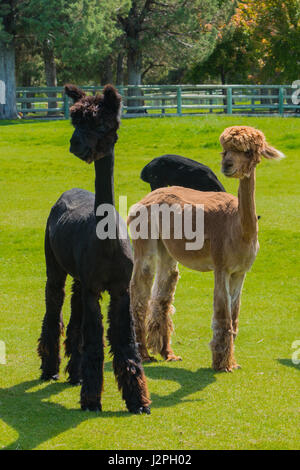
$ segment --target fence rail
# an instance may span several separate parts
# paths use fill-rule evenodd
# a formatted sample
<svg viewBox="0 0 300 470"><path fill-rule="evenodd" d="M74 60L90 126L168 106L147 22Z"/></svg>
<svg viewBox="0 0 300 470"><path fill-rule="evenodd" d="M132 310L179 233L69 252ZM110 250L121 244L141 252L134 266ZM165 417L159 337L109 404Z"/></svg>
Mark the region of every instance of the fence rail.
<svg viewBox="0 0 300 470"><path fill-rule="evenodd" d="M296 90L290 85L149 85L133 86L121 86L117 87L123 99L122 117L166 116L200 115L208 113L236 115L285 116L300 116L300 104L295 104L293 98ZM17 110L25 117L38 117L69 118L69 108L72 102L63 92L63 87L18 87L17 92ZM99 86L83 86L82 89L88 93L95 94L103 89Z"/></svg>

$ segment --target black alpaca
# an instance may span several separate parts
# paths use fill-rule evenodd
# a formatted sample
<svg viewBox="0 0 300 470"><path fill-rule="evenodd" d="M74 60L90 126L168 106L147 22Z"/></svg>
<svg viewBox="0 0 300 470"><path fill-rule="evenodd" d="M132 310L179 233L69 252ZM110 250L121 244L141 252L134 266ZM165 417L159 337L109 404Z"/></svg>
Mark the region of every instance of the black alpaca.
<svg viewBox="0 0 300 470"><path fill-rule="evenodd" d="M150 184L152 191L159 188L169 186L181 186L197 190L204 191L225 192L225 189L217 177L209 167L196 161L177 155L171 155L167 154L154 159L143 168L140 176L142 180Z"/></svg>
<svg viewBox="0 0 300 470"><path fill-rule="evenodd" d="M208 166L193 160L177 155L167 154L154 159L145 166L142 170L140 177L143 181L149 183L152 191L161 187L174 186L180 186L201 191L227 192L212 170ZM262 219L260 215L258 215L258 220Z"/></svg>
<svg viewBox="0 0 300 470"><path fill-rule="evenodd" d="M113 359L113 369L120 389L129 411L135 413L149 413L150 401L145 377L136 343L133 322L130 311L129 286L132 270L132 252L129 239L118 238L118 228L116 238L99 239L96 233L96 228L99 222L104 222L105 217L96 212L100 205L107 204L114 206L114 150L120 119L121 98L112 85L105 86L102 95L88 96L80 89L72 85L65 85L65 91L74 101L71 111L72 124L76 128L71 138L70 152L88 163L94 162L96 176L95 181L95 194L81 189L73 189L63 193L51 210L47 223L45 238L45 251L47 271L46 296L46 312L39 341L38 352L41 358L42 380L49 380L58 378L60 359L60 333L63 328L61 310L64 298L64 287L67 274L74 278L71 301L71 315L67 330L65 343L66 355L70 357L66 370L69 376L69 383L76 384L82 382L80 403L83 410L101 410L101 395L103 383L104 348L102 317L99 302L102 292L108 291L110 295L110 303L108 313L109 328L107 334ZM118 214L114 211L114 217L118 220Z"/></svg>

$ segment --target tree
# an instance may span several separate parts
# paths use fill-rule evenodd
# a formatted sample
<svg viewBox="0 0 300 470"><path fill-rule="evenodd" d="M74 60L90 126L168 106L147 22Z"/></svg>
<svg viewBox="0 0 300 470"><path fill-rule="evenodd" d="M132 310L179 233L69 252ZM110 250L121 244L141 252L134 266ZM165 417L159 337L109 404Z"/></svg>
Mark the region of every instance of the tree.
<svg viewBox="0 0 300 470"><path fill-rule="evenodd" d="M15 17L16 1L12 0L3 0L0 6L0 86L5 88L5 104L0 104L0 119L14 119L17 117L16 102L16 92L15 69Z"/></svg>
<svg viewBox="0 0 300 470"><path fill-rule="evenodd" d="M140 85L142 81L143 65L147 63L146 67L156 67L160 61L168 61L169 65L173 66L179 62L186 64L194 60L206 57L212 52L216 40L219 23L231 13L235 2L231 0L196 0L192 2L187 0L132 0L129 11L119 11L117 18L123 32L123 38L127 54L128 85ZM210 24L210 28L204 31L203 24ZM131 107L140 104L130 100Z"/></svg>
<svg viewBox="0 0 300 470"><path fill-rule="evenodd" d="M239 22L238 9L228 23L223 23L218 32L218 36L215 48L210 56L205 60L192 66L185 77L186 80L198 83L208 81L212 81L216 79L223 84L232 83L246 83L248 81L248 74L252 64L254 48L252 36L249 31Z"/></svg>
<svg viewBox="0 0 300 470"><path fill-rule="evenodd" d="M280 81L292 81L299 78L300 70L300 0L266 0L262 1L254 0L239 3L241 22L244 26L251 34L253 38L255 46L255 52L256 66L253 72L253 79L259 82L277 83Z"/></svg>
<svg viewBox="0 0 300 470"><path fill-rule="evenodd" d="M87 76L87 70L94 68L93 73L94 75L101 58L105 56L110 49L110 45L116 34L110 13L112 4L107 0L76 0L72 2L64 0L23 0L20 6L20 10L25 33L31 40L33 44L38 45L44 64L46 85L50 87L57 87L57 69L61 63L71 76ZM48 106L49 108L57 106L55 101L51 100Z"/></svg>
<svg viewBox="0 0 300 470"><path fill-rule="evenodd" d="M220 28L216 47L212 54L204 61L193 66L187 76L191 81L208 80L219 80L223 83L276 83L288 81L292 82L299 77L300 69L300 0L288 0L284 1L276 0L251 0L249 1L239 1L234 15L229 23Z"/></svg>

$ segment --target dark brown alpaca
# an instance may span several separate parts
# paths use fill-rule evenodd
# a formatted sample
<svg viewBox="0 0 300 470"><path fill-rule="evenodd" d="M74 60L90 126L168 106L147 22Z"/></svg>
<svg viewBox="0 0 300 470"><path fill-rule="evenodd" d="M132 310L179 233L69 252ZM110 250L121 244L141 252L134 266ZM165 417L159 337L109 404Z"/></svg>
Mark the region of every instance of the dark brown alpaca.
<svg viewBox="0 0 300 470"><path fill-rule="evenodd" d="M70 357L67 368L70 383L75 384L82 382L81 395L81 409L101 410L101 395L103 383L103 366L104 362L102 317L99 302L102 292L108 291L110 295L108 338L113 359L113 366L118 385L129 411L135 413L149 413L150 402L145 377L136 343L132 318L130 313L129 284L132 272L132 255L129 239L120 239L117 223L115 238L100 239L96 230L104 219L104 215L99 215L99 210L105 204L112 208L116 223L120 219L114 208L114 183L113 179L114 159L114 150L120 118L121 97L111 85L104 87L103 95L87 96L83 91L72 85L67 85L64 90L74 101L71 111L72 122L75 130L71 139L70 151L78 157L89 163L94 162L96 177L95 182L95 194L81 189L74 189L64 192L50 212L47 224L45 238L45 251L47 270L46 299L46 310L38 350L41 360L42 380L57 379L60 364L59 349L60 332L63 326L61 311L64 298L64 287L67 274L74 278L71 302L71 316L65 343L67 356Z"/></svg>

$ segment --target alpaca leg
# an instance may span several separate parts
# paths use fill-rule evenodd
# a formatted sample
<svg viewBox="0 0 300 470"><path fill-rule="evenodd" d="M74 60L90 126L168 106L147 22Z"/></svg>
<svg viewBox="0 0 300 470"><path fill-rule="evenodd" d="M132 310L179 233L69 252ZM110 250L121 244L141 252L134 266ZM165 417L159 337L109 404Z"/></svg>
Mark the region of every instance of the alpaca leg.
<svg viewBox="0 0 300 470"><path fill-rule="evenodd" d="M80 401L82 410L101 411L101 395L103 387L103 373L104 357L103 330L102 317L99 302L99 296L87 289L82 289L83 312L82 329L82 337L83 341L81 366L82 380L81 397Z"/></svg>
<svg viewBox="0 0 300 470"><path fill-rule="evenodd" d="M229 288L229 274L221 271L215 271L214 305L214 312L212 325L213 331L213 338L210 344L212 351L212 365L215 370L222 371L232 371L236 364L234 357L233 334L231 314L231 300Z"/></svg>
<svg viewBox="0 0 300 470"><path fill-rule="evenodd" d="M174 299L174 295L179 276L178 266L176 261L169 254L161 241L158 245L158 260L157 271L154 283L148 316L146 321L147 341L147 346L151 349L154 354L159 353L166 361L174 361L181 360L181 357L175 355L171 347L171 335L173 331L173 324L171 316L174 312L174 308L172 304Z"/></svg>
<svg viewBox="0 0 300 470"><path fill-rule="evenodd" d="M122 294L110 292L111 296L108 314L109 325L108 332L108 338L110 345L110 350L113 355L113 369L118 383L118 387L122 392L122 397L125 401L128 410L133 413L150 413L150 400L146 380L137 346L134 329L133 320L130 311L130 301L128 291Z"/></svg>
<svg viewBox="0 0 300 470"><path fill-rule="evenodd" d="M80 383L81 379L81 361L82 335L81 331L82 313L82 306L81 283L75 279L72 286L71 307L71 314L69 323L67 328L65 344L65 353L67 357L70 357L66 369L69 377L68 380L71 384L76 385Z"/></svg>
<svg viewBox="0 0 300 470"><path fill-rule="evenodd" d="M146 326L145 324L148 311L149 303L155 268L156 259L154 249L154 242L151 240L136 240L135 247L135 256L134 267L132 277L130 284L130 290L131 308L134 322L136 337L139 347L139 351L143 362L148 362L154 360L149 355L146 345Z"/></svg>
<svg viewBox="0 0 300 470"><path fill-rule="evenodd" d="M46 235L45 249L47 272L47 279L45 292L46 302L46 312L43 321L41 335L38 341L38 353L41 359L41 368L42 372L41 377L42 380L58 379L60 362L60 335L64 328L61 311L65 295L64 288L66 278L66 274L57 263L49 246Z"/></svg>
<svg viewBox="0 0 300 470"><path fill-rule="evenodd" d="M242 289L245 277L245 273L239 274L233 274L230 279L230 288L231 304L232 324L234 339L236 338L238 331L238 323L240 308L240 301Z"/></svg>

